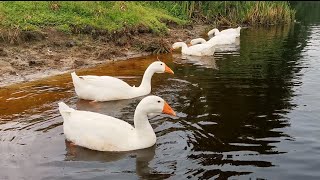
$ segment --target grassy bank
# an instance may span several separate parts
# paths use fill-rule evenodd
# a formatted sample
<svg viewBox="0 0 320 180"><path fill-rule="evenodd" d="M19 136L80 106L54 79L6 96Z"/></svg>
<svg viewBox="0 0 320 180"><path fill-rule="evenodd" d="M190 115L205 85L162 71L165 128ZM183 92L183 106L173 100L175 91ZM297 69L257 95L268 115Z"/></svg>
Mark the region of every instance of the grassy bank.
<svg viewBox="0 0 320 180"><path fill-rule="evenodd" d="M165 31L166 25L161 21L172 21L181 24L186 22L172 16L160 9L151 8L144 6L140 3L132 2L89 2L91 1L83 2L64 2L53 1L49 2L0 2L0 10L1 26L12 28L18 27L23 30L33 30L49 26L54 27L70 33L72 26L84 26L88 25L98 29L104 29L110 31L118 30L127 26L134 26L143 25L151 29L155 32Z"/></svg>
<svg viewBox="0 0 320 180"><path fill-rule="evenodd" d="M25 35L20 32L27 31L41 32L44 29L50 27L66 33L75 34L107 35L116 32L131 30L146 32L158 33L158 34L167 32L167 23L170 22L179 25L185 24L187 21L175 17L171 15L164 10L156 8L145 6L141 3L137 2L125 2L121 1L115 2L93 2L87 1L77 2L73 1L65 2L52 1L42 2L21 2L0 2L0 41L15 43L27 39L38 39L37 35L29 34Z"/></svg>
<svg viewBox="0 0 320 180"><path fill-rule="evenodd" d="M40 31L46 27L54 28L67 33L85 33L90 34L98 32L103 35L107 33L129 29L133 29L161 34L167 32L167 28L168 24L182 25L192 21L199 20L210 23L217 26L224 25L228 26L249 25L268 25L281 24L291 22L294 18L295 11L291 9L290 5L287 1L277 2L253 2L245 1L241 2L217 1L213 2L203 1L160 1L152 2L148 1L132 2L119 1L115 2L92 2L88 1L74 2L53 1L41 2L21 2L23 1L13 2L8 1L6 2L0 2L0 28L2 40L11 40L7 37L18 37L20 31Z"/></svg>

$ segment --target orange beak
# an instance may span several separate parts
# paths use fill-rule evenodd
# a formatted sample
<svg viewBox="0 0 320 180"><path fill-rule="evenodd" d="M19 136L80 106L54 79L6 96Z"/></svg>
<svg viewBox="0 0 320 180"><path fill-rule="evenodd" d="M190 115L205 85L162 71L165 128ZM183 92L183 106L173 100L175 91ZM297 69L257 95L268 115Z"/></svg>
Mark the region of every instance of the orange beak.
<svg viewBox="0 0 320 180"><path fill-rule="evenodd" d="M170 52L171 54L174 49L172 48L170 48Z"/></svg>
<svg viewBox="0 0 320 180"><path fill-rule="evenodd" d="M163 112L162 110L162 112L169 115L176 116L176 114L172 109L167 103L168 102L164 102Z"/></svg>
<svg viewBox="0 0 320 180"><path fill-rule="evenodd" d="M174 74L174 73L166 64L165 66L165 72L172 74Z"/></svg>

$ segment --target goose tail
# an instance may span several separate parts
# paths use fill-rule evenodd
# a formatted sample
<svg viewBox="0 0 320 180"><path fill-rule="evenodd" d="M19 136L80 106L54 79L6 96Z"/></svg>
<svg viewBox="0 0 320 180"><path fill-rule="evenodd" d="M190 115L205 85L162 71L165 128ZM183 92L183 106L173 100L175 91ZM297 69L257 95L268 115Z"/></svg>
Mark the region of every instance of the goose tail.
<svg viewBox="0 0 320 180"><path fill-rule="evenodd" d="M237 30L238 34L240 34L240 30L242 29L240 26L237 28L238 32Z"/></svg>
<svg viewBox="0 0 320 180"><path fill-rule="evenodd" d="M77 81L78 83L81 79L80 80L79 76L76 76L78 75L74 72L72 72L71 75L72 79L74 84L78 84Z"/></svg>
<svg viewBox="0 0 320 180"><path fill-rule="evenodd" d="M83 86L84 81L74 72L71 73L73 83L75 90L76 94L79 96L80 96L79 91L80 91L82 86Z"/></svg>
<svg viewBox="0 0 320 180"><path fill-rule="evenodd" d="M60 113L65 121L66 120L71 116L69 115L76 110L72 109L74 108L71 108L68 106L63 102L59 102L58 105L59 105L59 109Z"/></svg>

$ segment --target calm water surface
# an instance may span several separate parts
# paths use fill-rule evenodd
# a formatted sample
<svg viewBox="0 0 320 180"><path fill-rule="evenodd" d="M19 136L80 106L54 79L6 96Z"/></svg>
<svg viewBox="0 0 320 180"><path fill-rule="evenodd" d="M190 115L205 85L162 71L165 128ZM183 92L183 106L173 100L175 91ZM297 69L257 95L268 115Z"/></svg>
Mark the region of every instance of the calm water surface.
<svg viewBox="0 0 320 180"><path fill-rule="evenodd" d="M152 80L152 93L165 99L176 112L178 117L171 117L163 114L149 118L157 136L157 144L151 148L124 153L113 153L92 151L81 147L71 148L63 133L62 120L57 108L57 103L63 101L74 108L102 113L122 119L133 124L133 114L136 106L143 97L127 100L92 104L76 97L69 73L33 82L4 87L0 88L0 179L179 179L320 179L320 80L320 20L319 16L297 16L301 18L300 23L283 27L245 29L241 31L240 48L236 47L234 52L218 53L213 57L205 58L181 57L179 52L160 56L176 74L155 74ZM139 85L142 75L149 64L155 60L155 55L97 66L91 69L76 70L81 75L91 74L118 76L133 85Z"/></svg>

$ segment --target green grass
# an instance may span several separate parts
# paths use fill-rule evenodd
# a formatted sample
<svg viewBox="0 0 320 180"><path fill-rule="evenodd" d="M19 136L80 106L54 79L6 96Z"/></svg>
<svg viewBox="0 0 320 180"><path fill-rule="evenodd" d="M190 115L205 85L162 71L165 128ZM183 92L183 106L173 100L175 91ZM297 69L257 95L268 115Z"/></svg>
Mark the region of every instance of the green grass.
<svg viewBox="0 0 320 180"><path fill-rule="evenodd" d="M147 1L134 2L120 1L91 1L82 1L78 2L74 1L36 1L32 2L22 1L2 1L0 4L0 29L39 30L48 27L52 27L64 32L68 33L72 32L72 27L83 27L90 26L96 29L105 30L110 32L117 31L127 28L133 28L142 25L150 29L156 33L165 33L167 29L165 21L170 21L182 25L200 17L215 23L217 25L227 25L232 26L245 24L254 25L268 25L281 24L291 22L294 18L295 11L292 9L287 1L278 2L264 1L216 1L212 2L206 1L157 1L153 2Z"/></svg>
<svg viewBox="0 0 320 180"><path fill-rule="evenodd" d="M165 10L143 6L142 3L130 2L91 2L87 1L75 2L70 1L68 2L59 1L43 2L12 2L6 1L8 2L0 2L0 17L1 21L0 24L2 27L11 28L17 27L23 30L31 30L40 29L46 27L55 27L60 30L67 32L70 31L70 27L75 26L79 27L88 25L94 28L110 31L120 30L126 27L132 27L140 25L143 25L155 32L162 32L166 31L166 24L161 21L163 20L167 20L175 22L180 25L187 22L169 15Z"/></svg>

